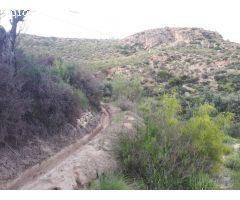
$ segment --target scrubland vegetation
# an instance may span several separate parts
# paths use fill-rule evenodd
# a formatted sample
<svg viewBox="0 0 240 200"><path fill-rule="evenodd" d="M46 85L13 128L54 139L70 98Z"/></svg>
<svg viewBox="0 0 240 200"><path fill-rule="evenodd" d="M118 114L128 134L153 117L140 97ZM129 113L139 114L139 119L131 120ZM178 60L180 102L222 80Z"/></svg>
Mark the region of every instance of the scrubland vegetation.
<svg viewBox="0 0 240 200"><path fill-rule="evenodd" d="M20 52L17 55L17 72L13 66L4 64L0 64L0 142L0 154L1 158L0 165L0 178L1 182L13 179L27 168L32 166L40 162L73 142L78 138L82 137L88 131L81 129L77 129L77 121L84 112L91 111L97 120L100 107L100 102L102 94L102 84L89 72L76 66L68 64L56 59L44 58L46 59L27 57ZM88 129L97 125L97 122L93 120Z"/></svg>
<svg viewBox="0 0 240 200"><path fill-rule="evenodd" d="M18 66L19 70L15 76L12 67L1 65L1 110L0 114L1 122L1 145L5 145L5 142L10 142L11 145L17 145L33 135L47 135L55 134L63 129L64 126L69 123L75 125L77 119L83 111L90 108L99 109L100 101L102 93L102 88L100 83L88 72L75 66L67 65L60 61L54 61L51 66L41 64L37 61L27 59L22 54L17 57Z"/></svg>
<svg viewBox="0 0 240 200"><path fill-rule="evenodd" d="M90 183L89 189L221 189L219 178L224 170L231 177L232 189L240 189L240 161L239 150L232 149L233 141L239 144L240 125L239 72L230 70L239 70L240 51L233 44L220 41L210 41L208 47L202 45L200 41L189 44L181 44L174 46L158 46L145 50L142 44L131 45L125 45L113 40L83 40L47 38L25 35L21 35L19 47L23 49L19 54L17 61L20 69L15 77L11 78L14 72L6 66L1 66L0 77L1 98L0 117L1 146L7 143L17 145L31 135L44 135L55 134L67 124L76 124L76 119L85 109L99 110L101 100L115 105L124 111L129 110L138 114L144 121L144 127L138 127L136 137L129 137L125 134L119 138L119 146L116 146L115 154L121 166L118 174L107 174L101 175ZM104 80L99 82L92 73ZM119 69L114 72L110 69Z"/></svg>
<svg viewBox="0 0 240 200"><path fill-rule="evenodd" d="M234 124L234 114L224 109L222 113L215 108L214 104L199 102L198 106L192 107L186 119L186 109L179 103L184 100L177 97L177 93L166 91L166 93L156 97L145 96L141 85L135 78L120 77L115 77L112 82L112 100L117 102L120 107L124 110L133 110L138 113L144 120L145 124L145 128L139 128L135 138L124 137L120 138L119 146L116 150L116 156L120 160L122 173L124 177L128 177L128 182L135 182L145 189L220 189L217 177L224 168L224 163L223 156L231 153L233 149L226 143L235 126ZM225 165L228 166L237 166L236 156L230 159ZM100 176L98 180L98 185L105 184ZM237 173L234 173L233 180L237 179ZM108 181L109 186L111 189L111 183ZM111 175L109 179L113 180Z"/></svg>

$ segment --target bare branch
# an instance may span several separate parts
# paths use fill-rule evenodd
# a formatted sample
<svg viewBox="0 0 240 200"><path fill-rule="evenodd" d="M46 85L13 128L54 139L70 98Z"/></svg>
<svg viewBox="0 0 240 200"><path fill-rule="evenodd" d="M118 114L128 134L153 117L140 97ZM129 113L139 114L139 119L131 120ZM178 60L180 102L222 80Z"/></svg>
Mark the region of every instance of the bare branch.
<svg viewBox="0 0 240 200"><path fill-rule="evenodd" d="M12 26L12 27L10 31L11 39L12 37L13 44L15 43L17 31L17 26L18 22L23 22L26 15L29 11L30 10L13 10L11 11L12 13L12 20L11 18L10 22Z"/></svg>
<svg viewBox="0 0 240 200"><path fill-rule="evenodd" d="M12 19L10 21L12 26L10 31L8 34L2 26L0 26L0 62L6 63L11 65L14 66L15 66L15 45L17 34L17 28L18 22L23 22L26 15L29 11L30 10L13 10L11 11L12 15ZM1 16L5 13L1 11Z"/></svg>

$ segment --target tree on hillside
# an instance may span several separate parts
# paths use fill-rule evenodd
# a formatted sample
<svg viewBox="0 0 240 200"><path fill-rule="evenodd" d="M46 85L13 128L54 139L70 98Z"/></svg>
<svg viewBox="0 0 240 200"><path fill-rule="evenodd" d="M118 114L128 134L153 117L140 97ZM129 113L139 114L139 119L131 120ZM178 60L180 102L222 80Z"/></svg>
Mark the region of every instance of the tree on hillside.
<svg viewBox="0 0 240 200"><path fill-rule="evenodd" d="M0 25L0 63L4 63L8 64L12 66L15 66L15 44L17 33L17 26L19 22L23 22L26 15L29 11L29 10L11 10L12 18L10 21L11 25L12 26L10 31L8 32L7 33L4 27Z"/></svg>

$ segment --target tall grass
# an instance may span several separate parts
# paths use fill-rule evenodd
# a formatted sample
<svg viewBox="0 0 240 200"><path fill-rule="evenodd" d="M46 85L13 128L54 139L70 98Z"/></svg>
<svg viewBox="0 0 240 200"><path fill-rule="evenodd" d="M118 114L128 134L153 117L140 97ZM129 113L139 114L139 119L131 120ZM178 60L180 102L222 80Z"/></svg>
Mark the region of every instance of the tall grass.
<svg viewBox="0 0 240 200"><path fill-rule="evenodd" d="M132 189L132 187L123 176L117 175L101 175L100 177L95 180L93 180L90 184L90 185L89 189L94 190L125 190Z"/></svg>
<svg viewBox="0 0 240 200"><path fill-rule="evenodd" d="M232 184L232 189L236 189L239 190L240 188L240 152L236 152L234 153L230 156L227 159L225 163L225 165L229 170L230 168L230 172Z"/></svg>

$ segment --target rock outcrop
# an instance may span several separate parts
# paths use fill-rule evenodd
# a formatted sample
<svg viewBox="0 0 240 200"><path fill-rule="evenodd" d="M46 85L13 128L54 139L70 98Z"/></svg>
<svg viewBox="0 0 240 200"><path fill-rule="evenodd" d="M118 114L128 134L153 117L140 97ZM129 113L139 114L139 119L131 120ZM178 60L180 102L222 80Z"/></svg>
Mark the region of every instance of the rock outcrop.
<svg viewBox="0 0 240 200"><path fill-rule="evenodd" d="M139 45L143 47L145 49L149 49L156 46L174 46L178 44L185 43L189 44L194 43L194 44L198 43L204 47L208 47L211 42L215 41L219 42L223 42L223 39L221 35L217 33L212 31L208 31L200 28L174 28L164 27L166 28L154 29L153 29L141 32L128 37L122 40L123 43L130 46Z"/></svg>

